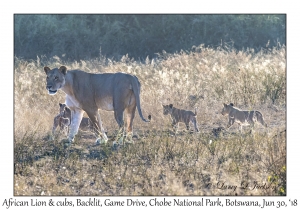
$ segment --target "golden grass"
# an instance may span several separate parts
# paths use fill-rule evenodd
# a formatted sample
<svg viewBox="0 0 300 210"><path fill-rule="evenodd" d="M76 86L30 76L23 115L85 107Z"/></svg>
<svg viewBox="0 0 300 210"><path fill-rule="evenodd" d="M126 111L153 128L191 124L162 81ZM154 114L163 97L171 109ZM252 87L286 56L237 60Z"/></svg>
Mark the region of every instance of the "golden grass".
<svg viewBox="0 0 300 210"><path fill-rule="evenodd" d="M156 61L147 59L143 63L132 60L125 56L119 62L102 57L98 59L78 62L65 62L56 57L50 59L44 58L28 61L15 58L14 114L15 132L14 157L15 195L222 195L285 195L286 175L286 55L284 47L254 54L251 50L241 51L204 48L200 46L193 52L181 52L177 54L162 53ZM58 102L64 102L64 94L61 90L54 96L47 95L43 66L58 67L64 64L69 69L78 68L88 72L126 72L136 75L142 84L141 97L142 110L145 116L152 114L152 123L143 123L137 114L134 123L134 134L138 134L139 138L135 144L116 149L112 148L110 143L105 146L94 146L94 136L81 131L75 138L75 143L66 148L61 140L66 137L62 133L56 141L49 141L48 136L51 131L53 120L59 109ZM217 137L211 134L212 129L227 124L227 118L220 114L223 102L227 103L232 102L239 108L260 110L269 126L267 130L259 125L251 135L246 128L243 134L237 133L237 124ZM195 134L181 131L175 136L170 134L170 118L162 114L162 103L173 103L175 107L194 110L198 106L197 122L201 133ZM117 125L111 112L99 111L109 137L113 138ZM275 186L275 189L252 189L255 183ZM240 188L242 182L249 183L247 189ZM238 186L236 190L226 189L230 186ZM184 130L185 126L181 123L180 130Z"/></svg>

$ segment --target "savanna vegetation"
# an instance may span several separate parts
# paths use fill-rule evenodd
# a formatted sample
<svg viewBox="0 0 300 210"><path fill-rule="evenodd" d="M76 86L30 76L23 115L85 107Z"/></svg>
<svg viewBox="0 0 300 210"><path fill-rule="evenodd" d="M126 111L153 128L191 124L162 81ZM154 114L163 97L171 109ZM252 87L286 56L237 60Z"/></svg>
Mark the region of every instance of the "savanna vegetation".
<svg viewBox="0 0 300 210"><path fill-rule="evenodd" d="M142 62L125 55L118 61L102 55L93 58L76 61L65 60L60 56L40 56L31 60L15 57L14 78L14 195L286 195L286 48L277 43L274 47L257 51L251 48L237 49L225 45L215 48L199 45L190 51L183 50L176 53L163 52L158 54L156 59L147 58ZM134 121L134 132L138 137L135 142L116 149L111 144L118 128L112 112L99 111L110 140L107 145L95 145L95 139L91 132L79 132L71 146L65 146L62 141L67 135L63 132L59 133L54 140L49 140L53 121L59 109L58 102L64 102L64 94L61 90L54 96L47 95L43 66L56 67L64 65L69 69L78 68L88 72L125 72L136 75L142 84L141 95L141 104L144 115L152 114L152 121L144 124L137 114ZM221 115L222 104L231 102L240 108L252 110L257 109L263 113L269 128L258 125L252 133L248 128L239 134L237 124L217 135L212 134L212 129L222 126L226 126L228 118ZM162 115L162 104L172 103L175 107L193 110L198 107L197 118L200 133L185 132L185 127L182 123L176 136L172 131L170 117ZM67 46L63 44L53 45L50 38L64 28L54 26L38 32L45 33L41 38L41 42L50 42L49 46ZM70 37L62 37L61 41L69 41L70 45L86 41L82 39L74 40ZM134 43L123 42L129 46L144 47L138 35ZM52 52L71 53L66 47ZM15 41L27 46L27 41L17 40L18 34L15 34ZM62 19L71 17L58 15L52 18ZM76 56L80 57L85 51L78 50ZM74 20L73 24L81 26L82 22ZM15 21L17 28L19 23L20 19ZM205 16L203 18L211 18L217 16ZM238 186L235 190L228 186ZM107 27L111 26L111 22L107 22ZM117 40L118 35L111 34ZM26 48L30 54L30 45ZM45 22L49 16L44 16ZM163 28L169 28L167 23ZM135 24L142 24L137 20ZM256 183L259 187L254 189ZM192 29L197 31L197 26Z"/></svg>
<svg viewBox="0 0 300 210"><path fill-rule="evenodd" d="M186 14L182 15L178 14L173 15L157 14L131 14L99 15L43 14L14 14L14 52L17 57L27 59L36 59L44 55L48 57L57 56L65 60L77 61L98 58L100 53L109 58L113 58L119 61L122 56L128 54L129 57L144 61L147 56L151 59L157 57L157 53L161 53L165 51L169 53L179 53L181 49L190 51L201 44L204 44L214 49L227 43L239 50L250 48L258 52L263 48L286 44L286 14L268 14L264 15L238 14L231 15L209 14Z"/></svg>

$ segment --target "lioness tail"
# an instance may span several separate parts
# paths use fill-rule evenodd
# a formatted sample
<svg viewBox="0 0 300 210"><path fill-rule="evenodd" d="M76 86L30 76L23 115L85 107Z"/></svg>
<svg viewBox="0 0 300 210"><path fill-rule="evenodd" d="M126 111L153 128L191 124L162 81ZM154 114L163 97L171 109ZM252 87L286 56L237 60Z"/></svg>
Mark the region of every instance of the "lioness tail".
<svg viewBox="0 0 300 210"><path fill-rule="evenodd" d="M135 95L136 103L139 115L140 115L141 119L145 122L150 122L150 121L145 119L143 116L141 109L140 102L140 84L137 77L135 76L130 77L131 79L131 83L134 95Z"/></svg>

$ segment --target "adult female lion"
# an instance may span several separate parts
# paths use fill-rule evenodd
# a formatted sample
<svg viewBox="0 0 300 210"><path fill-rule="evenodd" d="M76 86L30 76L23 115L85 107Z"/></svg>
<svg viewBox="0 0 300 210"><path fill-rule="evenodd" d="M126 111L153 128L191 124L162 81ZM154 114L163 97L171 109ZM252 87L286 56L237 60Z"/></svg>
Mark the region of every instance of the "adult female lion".
<svg viewBox="0 0 300 210"><path fill-rule="evenodd" d="M47 76L46 81L46 88L49 94L53 95L60 89L66 93L66 105L71 109L72 117L68 138L69 142L73 141L74 137L77 133L84 111L85 111L94 125L97 136L96 143L106 143L108 139L104 131L98 109L110 111L114 111L115 118L123 134L124 121L123 116L124 110L127 115L127 132L132 134L132 126L136 108L137 107L140 116L143 121L148 122L143 116L140 105L140 84L137 77L126 73L109 73L97 74L89 73L79 70L68 70L64 65L59 68L55 68L51 70L48 66L43 68Z"/></svg>

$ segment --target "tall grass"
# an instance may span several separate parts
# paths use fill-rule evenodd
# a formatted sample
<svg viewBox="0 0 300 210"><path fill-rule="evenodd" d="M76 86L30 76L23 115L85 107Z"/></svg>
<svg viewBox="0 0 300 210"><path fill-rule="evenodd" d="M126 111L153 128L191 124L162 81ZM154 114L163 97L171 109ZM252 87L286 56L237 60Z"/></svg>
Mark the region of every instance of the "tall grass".
<svg viewBox="0 0 300 210"><path fill-rule="evenodd" d="M200 46L190 52L184 51L174 54L164 52L158 55L158 59L147 59L142 63L125 56L118 62L102 56L96 59L67 62L56 56L52 58L39 57L35 60L26 60L15 58L15 88L15 134L14 153L15 195L286 195L286 134L286 56L285 47L277 48L256 53L250 49L243 51L220 48L216 49ZM112 148L110 143L106 146L95 146L93 136L89 133L81 132L76 136L75 143L66 148L61 139L65 138L63 133L54 141L48 140L54 117L58 112L58 102L64 102L64 94L61 90L54 96L47 95L43 66L58 67L64 64L69 69L78 68L88 72L125 72L136 75L142 84L141 97L142 110L145 115L152 114L152 120L150 124L145 123L136 115L134 122L134 134L139 135L135 144L116 149ZM244 133L238 133L236 125L216 137L211 133L212 129L227 124L227 118L220 114L223 103L231 102L242 109L260 110L269 126L266 130L261 126L257 126L254 133L246 129ZM185 125L180 125L178 135L172 135L170 118L162 114L162 104L172 103L175 107L194 110L198 106L197 121L201 133L195 134L184 131ZM104 126L107 130L109 138L113 140L117 125L112 112L100 111ZM229 189L218 189L223 184L240 186L242 182L250 183L247 189L238 188L234 191ZM255 182L275 186L274 189L252 189Z"/></svg>

